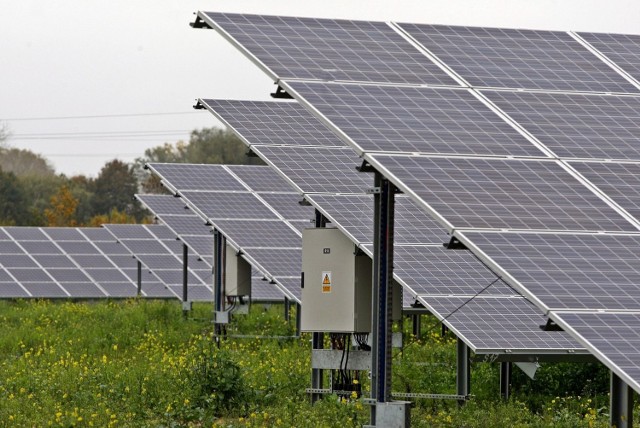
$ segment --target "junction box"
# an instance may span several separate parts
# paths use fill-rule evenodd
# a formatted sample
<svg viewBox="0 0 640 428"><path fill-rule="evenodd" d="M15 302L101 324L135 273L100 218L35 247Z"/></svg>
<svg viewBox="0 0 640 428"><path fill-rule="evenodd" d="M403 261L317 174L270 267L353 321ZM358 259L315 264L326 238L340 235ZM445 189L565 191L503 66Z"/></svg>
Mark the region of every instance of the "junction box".
<svg viewBox="0 0 640 428"><path fill-rule="evenodd" d="M303 231L302 269L302 296L301 331L345 333L369 333L371 328L372 284L372 263L370 258L356 249L355 245L337 228L310 228Z"/></svg>
<svg viewBox="0 0 640 428"><path fill-rule="evenodd" d="M237 251L229 245L226 245L226 261L225 278L226 296L247 296L251 295L251 266L245 259L238 255Z"/></svg>

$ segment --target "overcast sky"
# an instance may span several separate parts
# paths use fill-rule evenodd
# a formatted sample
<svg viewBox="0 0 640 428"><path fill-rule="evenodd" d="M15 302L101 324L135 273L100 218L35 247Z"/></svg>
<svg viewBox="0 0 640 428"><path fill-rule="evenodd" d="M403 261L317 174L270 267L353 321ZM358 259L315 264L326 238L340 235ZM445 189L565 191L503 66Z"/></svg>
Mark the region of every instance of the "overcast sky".
<svg viewBox="0 0 640 428"><path fill-rule="evenodd" d="M640 34L640 0L418 0L414 1L292 0L219 0L215 1L171 0L0 0L0 120L7 124L12 135L9 141L10 146L29 149L47 157L58 171L68 175L81 174L95 176L106 162L116 157L127 162L141 156L146 148L187 138L191 130L218 124L208 112L191 109L196 98L267 99L274 86L267 77L212 30L194 30L189 27L197 10L415 22L425 23L561 30L575 30ZM103 116L85 119L77 116Z"/></svg>

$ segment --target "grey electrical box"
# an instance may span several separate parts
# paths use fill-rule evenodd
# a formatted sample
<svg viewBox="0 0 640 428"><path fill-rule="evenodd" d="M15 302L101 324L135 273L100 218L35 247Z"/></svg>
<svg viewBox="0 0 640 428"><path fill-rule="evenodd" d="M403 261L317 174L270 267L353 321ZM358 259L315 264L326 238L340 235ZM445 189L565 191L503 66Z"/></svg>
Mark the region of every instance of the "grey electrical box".
<svg viewBox="0 0 640 428"><path fill-rule="evenodd" d="M303 230L303 241L302 262L303 276L301 326L301 331L348 333L359 332L371 332L371 314L372 266L371 259L365 255L356 255L355 246L340 230L333 228L312 228Z"/></svg>
<svg viewBox="0 0 640 428"><path fill-rule="evenodd" d="M237 254L237 251L227 244L225 261L226 260L225 278L226 296L249 296L251 293L251 267L249 263Z"/></svg>

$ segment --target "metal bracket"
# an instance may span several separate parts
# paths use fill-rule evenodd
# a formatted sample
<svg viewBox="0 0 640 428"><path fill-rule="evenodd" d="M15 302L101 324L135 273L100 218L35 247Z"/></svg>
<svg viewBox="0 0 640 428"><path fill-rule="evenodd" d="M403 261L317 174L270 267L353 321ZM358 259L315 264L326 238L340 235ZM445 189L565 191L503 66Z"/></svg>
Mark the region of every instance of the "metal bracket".
<svg viewBox="0 0 640 428"><path fill-rule="evenodd" d="M193 109L199 110L203 110L207 108L199 101L194 105L193 104Z"/></svg>
<svg viewBox="0 0 640 428"><path fill-rule="evenodd" d="M293 97L289 94L279 85L278 86L275 92L271 93L270 94L272 98L279 99L293 99Z"/></svg>
<svg viewBox="0 0 640 428"><path fill-rule="evenodd" d="M311 206L311 203L304 198L298 202L299 205L304 206Z"/></svg>
<svg viewBox="0 0 640 428"><path fill-rule="evenodd" d="M258 156L252 149L249 149L245 152L245 156L250 157L258 157Z"/></svg>
<svg viewBox="0 0 640 428"><path fill-rule="evenodd" d="M456 238L455 237L451 237L450 241L447 243L443 243L443 246L448 249L457 250L467 250L468 248L460 241Z"/></svg>
<svg viewBox="0 0 640 428"><path fill-rule="evenodd" d="M562 328L551 319L549 318L547 321L545 325L540 325L541 330L546 331L564 331Z"/></svg>
<svg viewBox="0 0 640 428"><path fill-rule="evenodd" d="M371 187L373 188L369 188L364 191L368 194L380 194L381 192L381 188L379 187Z"/></svg>
<svg viewBox="0 0 640 428"><path fill-rule="evenodd" d="M473 399L473 395L443 394L421 393L411 393L391 392L391 397L396 398L432 399L453 400L461 401L460 400L468 401ZM353 391L348 391L334 390L326 388L307 388L304 392L311 394L327 394L348 395ZM360 400L363 404L370 405L375 405L378 403L376 399L368 398L360 398Z"/></svg>
<svg viewBox="0 0 640 428"><path fill-rule="evenodd" d="M372 166L372 165L365 160L363 160L362 164L358 167L356 167L356 171L357 170L360 172L376 172L376 171Z"/></svg>
<svg viewBox="0 0 640 428"><path fill-rule="evenodd" d="M197 16L194 22L189 24L192 28L196 28L197 29L201 28L208 29L212 29L212 27L198 16Z"/></svg>

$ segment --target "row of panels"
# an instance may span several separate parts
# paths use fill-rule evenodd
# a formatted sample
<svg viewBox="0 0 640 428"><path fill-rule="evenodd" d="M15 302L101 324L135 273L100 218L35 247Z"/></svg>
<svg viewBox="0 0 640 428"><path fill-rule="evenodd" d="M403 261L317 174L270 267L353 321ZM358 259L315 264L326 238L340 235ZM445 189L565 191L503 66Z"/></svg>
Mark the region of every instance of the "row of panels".
<svg viewBox="0 0 640 428"><path fill-rule="evenodd" d="M289 79L366 82L390 84L467 86L528 89L533 90L638 93L640 76L640 36L508 29L461 27L434 25L337 20L311 18L247 15L199 11L195 27L209 26L216 29L249 57L273 79Z"/></svg>
<svg viewBox="0 0 640 428"><path fill-rule="evenodd" d="M636 335L623 339L622 346L613 346L620 340L614 331L637 327L636 312L615 319L612 310L639 311L634 296L638 294L636 259L632 255L640 222L620 205L633 203L633 187L637 177L605 183L613 193L607 194L574 168L570 160L638 160L637 111L639 37L629 36L430 26L411 24L378 25L343 21L199 13L199 18L218 30L270 74L291 95L369 163L471 248L475 255L547 313L636 390L640 390L638 362L630 364L624 354L639 355L640 343ZM428 85L466 86L471 89L399 87L400 79L380 79L376 73L393 66L412 66L411 49L380 48L378 43L395 34L415 43L419 51L440 67L434 72L421 69L412 75L428 76ZM363 53L372 67L372 85L335 83L339 80L361 81L351 70L352 63L330 55L344 53ZM337 49L315 48L311 43L330 30L338 33ZM603 318L593 318L594 328L580 310L606 310L613 325L604 325ZM314 74L318 66L326 66L325 52L338 70ZM524 89L525 95L506 91L485 91L481 88ZM501 229L529 229L533 232L494 232ZM277 46L288 46L289 55L279 55ZM578 232L600 232L605 238L592 234L584 239ZM622 251L607 251L604 240ZM540 159L517 160L518 155ZM627 234L619 239L611 237L620 232ZM540 229L551 233L542 239ZM441 77L454 78L455 85ZM599 92L593 95L570 92ZM611 97L614 92L630 94Z"/></svg>

